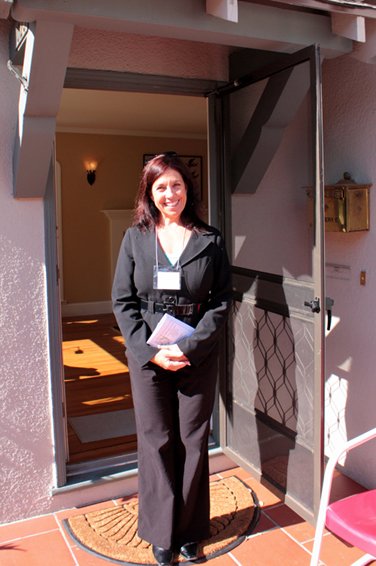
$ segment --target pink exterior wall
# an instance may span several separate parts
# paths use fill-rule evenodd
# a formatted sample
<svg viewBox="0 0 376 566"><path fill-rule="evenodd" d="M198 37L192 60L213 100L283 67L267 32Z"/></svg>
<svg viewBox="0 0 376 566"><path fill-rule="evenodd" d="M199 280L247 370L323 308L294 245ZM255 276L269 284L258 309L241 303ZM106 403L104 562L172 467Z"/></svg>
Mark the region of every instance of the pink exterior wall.
<svg viewBox="0 0 376 566"><path fill-rule="evenodd" d="M26 201L13 199L12 159L17 120L19 83L6 67L9 58L8 37L10 26L8 22L0 19L0 81L1 89L0 122L0 326L0 446L1 492L0 523L42 513L49 508L49 491L53 481L53 458L48 360L44 250L44 233L43 202L39 200Z"/></svg>
<svg viewBox="0 0 376 566"><path fill-rule="evenodd" d="M342 179L343 173L348 170L356 183L374 183L370 191L371 217L370 232L346 233L326 233L326 263L350 266L345 275L346 279L333 278L332 270L327 267L327 295L334 299L333 315L340 319L327 336L327 379L332 381L332 396L336 397L335 402L343 430L341 434L349 439L375 426L376 422L375 400L376 396L376 352L375 341L376 301L375 297L376 273L376 109L375 101L376 83L376 66L361 62L347 55L323 62L324 141L325 145L325 184L332 184ZM375 488L376 482L376 444L368 444L350 453L345 464L347 473L367 486ZM366 270L366 287L360 285L360 270ZM328 419L333 412L328 406Z"/></svg>

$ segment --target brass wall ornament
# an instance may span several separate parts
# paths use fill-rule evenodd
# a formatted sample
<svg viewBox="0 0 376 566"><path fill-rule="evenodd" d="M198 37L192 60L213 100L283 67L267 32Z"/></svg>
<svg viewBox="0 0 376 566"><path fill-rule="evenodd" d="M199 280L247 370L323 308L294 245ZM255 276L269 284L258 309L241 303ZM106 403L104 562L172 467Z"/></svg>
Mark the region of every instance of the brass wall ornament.
<svg viewBox="0 0 376 566"><path fill-rule="evenodd" d="M334 232L344 232L369 231L370 225L369 192L371 184L357 185L349 173L345 171L344 178L333 185L324 187L324 197L325 231ZM313 229L314 223L314 189L309 186L306 190L308 198L308 219L309 229Z"/></svg>

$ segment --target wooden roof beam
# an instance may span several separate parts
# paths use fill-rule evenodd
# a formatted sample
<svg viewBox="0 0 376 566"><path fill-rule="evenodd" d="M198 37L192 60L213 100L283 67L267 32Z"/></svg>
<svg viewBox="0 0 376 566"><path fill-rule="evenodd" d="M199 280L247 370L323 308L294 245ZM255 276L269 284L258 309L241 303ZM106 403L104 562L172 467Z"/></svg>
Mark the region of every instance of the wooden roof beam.
<svg viewBox="0 0 376 566"><path fill-rule="evenodd" d="M238 0L206 0L206 13L223 19L229 21L233 22L238 23Z"/></svg>
<svg viewBox="0 0 376 566"><path fill-rule="evenodd" d="M376 63L376 20L366 19L366 43L356 43L350 56L363 62L374 64Z"/></svg>
<svg viewBox="0 0 376 566"><path fill-rule="evenodd" d="M340 13L336 12L331 12L331 18L332 32L337 35L356 41L361 42L366 42L366 37L365 18L361 16L356 16L356 15Z"/></svg>
<svg viewBox="0 0 376 566"><path fill-rule="evenodd" d="M18 125L14 154L14 197L19 198L43 198L48 175L55 132L56 118L60 103L74 26L70 24L42 21L30 24L26 40L25 52L22 75L26 80L26 84L20 86Z"/></svg>
<svg viewBox="0 0 376 566"><path fill-rule="evenodd" d="M10 10L13 3L13 0L0 0L0 19L7 19L10 13Z"/></svg>

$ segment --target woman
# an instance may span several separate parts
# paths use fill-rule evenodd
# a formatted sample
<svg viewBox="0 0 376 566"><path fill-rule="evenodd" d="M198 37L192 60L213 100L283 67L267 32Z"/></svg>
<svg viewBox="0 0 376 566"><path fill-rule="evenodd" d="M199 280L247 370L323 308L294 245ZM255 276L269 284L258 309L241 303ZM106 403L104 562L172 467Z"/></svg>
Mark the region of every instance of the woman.
<svg viewBox="0 0 376 566"><path fill-rule="evenodd" d="M193 560L197 558L199 542L209 537L209 496L208 437L215 392L218 357L218 342L221 330L228 316L232 292L230 269L222 238L217 230L204 224L198 217L200 204L196 196L194 181L188 169L175 153L168 152L152 158L144 168L136 201L134 224L126 233L120 250L113 288L114 312L125 341L135 412L138 442L139 536L151 544L155 559L160 566L172 565L175 549L186 559ZM146 342L165 311L195 328L192 335L171 346L150 347Z"/></svg>

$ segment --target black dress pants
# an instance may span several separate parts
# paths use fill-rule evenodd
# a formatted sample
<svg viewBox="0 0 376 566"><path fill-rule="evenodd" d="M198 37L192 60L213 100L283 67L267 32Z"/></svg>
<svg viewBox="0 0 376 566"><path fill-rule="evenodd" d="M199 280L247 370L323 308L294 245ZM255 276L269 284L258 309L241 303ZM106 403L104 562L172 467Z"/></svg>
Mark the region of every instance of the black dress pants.
<svg viewBox="0 0 376 566"><path fill-rule="evenodd" d="M139 509L138 534L143 540L165 549L179 548L185 543L202 541L210 536L209 513L210 507L209 490L208 441L211 416L214 402L218 359L218 349L214 349L197 368L188 366L176 372L167 371L152 363L140 367L128 350L127 355L130 373L137 429L139 471L138 475Z"/></svg>

